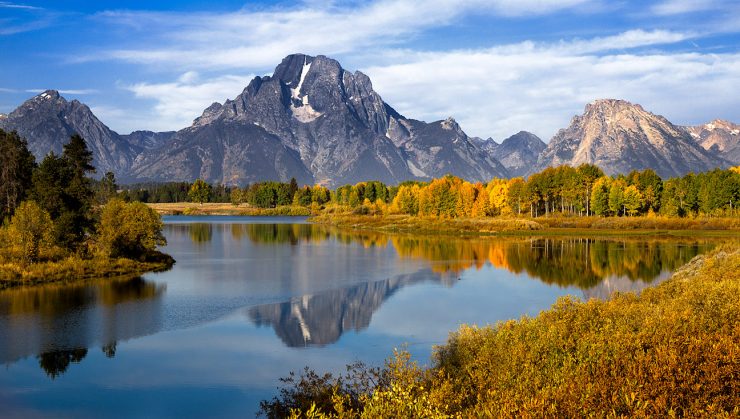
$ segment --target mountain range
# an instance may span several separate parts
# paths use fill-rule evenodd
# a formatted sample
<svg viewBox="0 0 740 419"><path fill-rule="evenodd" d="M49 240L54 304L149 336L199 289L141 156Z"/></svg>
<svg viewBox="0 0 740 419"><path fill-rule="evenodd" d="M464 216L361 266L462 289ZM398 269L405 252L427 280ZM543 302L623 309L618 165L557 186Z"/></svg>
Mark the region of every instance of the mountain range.
<svg viewBox="0 0 740 419"><path fill-rule="evenodd" d="M69 136L77 132L88 142L99 174L112 170L121 181L191 181L199 177L213 183L240 184L268 180L288 181L292 176L301 184L321 183L330 187L372 179L394 184L407 180L424 180L451 174L473 181L485 182L494 177L525 176L550 165L591 163L599 165L607 174L624 173L634 169L652 168L662 176L673 176L740 164L740 131L737 125L719 120L697 127L680 127L627 101L604 99L587 105L583 115L577 116L547 144L533 134L523 130L500 143L468 136L453 117L428 123L403 116L380 98L366 74L344 70L335 59L295 54L284 58L271 76L255 77L235 99L210 105L189 127L169 132L136 131L124 136L115 132L98 119L86 105L76 100L68 101L56 91L50 89L30 99L9 114L0 116L0 129L15 130L29 141L29 148L39 160L50 152L60 153Z"/></svg>

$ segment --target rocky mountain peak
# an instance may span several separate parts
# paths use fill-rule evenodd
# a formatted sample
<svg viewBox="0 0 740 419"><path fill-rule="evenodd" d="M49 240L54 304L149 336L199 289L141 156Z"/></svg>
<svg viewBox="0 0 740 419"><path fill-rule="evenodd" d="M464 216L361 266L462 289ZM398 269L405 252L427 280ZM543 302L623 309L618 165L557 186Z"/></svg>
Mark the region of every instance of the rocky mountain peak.
<svg viewBox="0 0 740 419"><path fill-rule="evenodd" d="M716 119L703 125L683 127L695 141L703 148L729 161L734 164L740 164L740 125L724 120Z"/></svg>
<svg viewBox="0 0 740 419"><path fill-rule="evenodd" d="M661 116L648 112L639 105L622 100L608 99L601 99L587 105L583 115L576 116L569 127L561 130L554 136L538 161L538 169L563 164L578 165L584 163L598 164L607 174L626 173L634 169L652 168L663 177L679 176L692 171L703 171L727 165L727 162L709 153L694 142L684 129L677 127Z"/></svg>
<svg viewBox="0 0 740 419"><path fill-rule="evenodd" d="M79 134L84 138L93 154L93 163L100 174L110 170L120 174L129 169L137 151L127 142L97 119L88 106L76 100L68 101L55 90L47 90L28 100L0 121L0 128L15 130L29 141L29 148L37 160L41 160L51 151L60 154L65 143L69 141L70 135Z"/></svg>
<svg viewBox="0 0 740 419"><path fill-rule="evenodd" d="M521 131L504 140L500 145L490 138L482 143L481 147L504 166L512 177L526 176L531 173L536 164L540 154L546 148L546 144L537 136L527 131Z"/></svg>
<svg viewBox="0 0 740 419"><path fill-rule="evenodd" d="M36 101L54 101L62 99L62 101L66 101L59 93L57 90L53 90L49 89L51 90L46 90L33 98L32 99Z"/></svg>
<svg viewBox="0 0 740 419"><path fill-rule="evenodd" d="M451 116L441 122L441 125L443 129L450 130L459 131L460 127L456 120Z"/></svg>

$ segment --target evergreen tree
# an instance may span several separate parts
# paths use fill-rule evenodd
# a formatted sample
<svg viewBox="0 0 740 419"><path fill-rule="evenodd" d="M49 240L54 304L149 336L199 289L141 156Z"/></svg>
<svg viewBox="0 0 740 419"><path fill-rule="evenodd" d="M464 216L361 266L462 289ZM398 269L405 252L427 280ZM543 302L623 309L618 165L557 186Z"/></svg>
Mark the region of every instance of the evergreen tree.
<svg viewBox="0 0 740 419"><path fill-rule="evenodd" d="M117 185L114 173L109 171L105 175L97 184L96 191L96 200L98 204L104 204L117 195L118 185Z"/></svg>
<svg viewBox="0 0 740 419"><path fill-rule="evenodd" d="M8 133L0 129L0 222L13 214L16 208L27 195L32 186L32 176L36 163L35 159L28 149L27 141L14 132Z"/></svg>

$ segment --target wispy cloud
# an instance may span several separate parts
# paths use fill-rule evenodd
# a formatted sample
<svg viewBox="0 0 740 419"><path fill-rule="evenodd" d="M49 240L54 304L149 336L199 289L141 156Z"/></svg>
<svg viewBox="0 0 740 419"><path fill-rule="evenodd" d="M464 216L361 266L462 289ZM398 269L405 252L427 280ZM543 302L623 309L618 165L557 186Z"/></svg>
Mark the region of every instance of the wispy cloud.
<svg viewBox="0 0 740 419"><path fill-rule="evenodd" d="M675 15L695 12L720 9L728 5L728 2L721 0L665 0L652 7L653 12L659 15Z"/></svg>
<svg viewBox="0 0 740 419"><path fill-rule="evenodd" d="M6 2L0 2L0 10L6 9L5 16L0 17L0 36L12 35L42 29L52 25L59 15L58 13L39 7L16 3Z"/></svg>
<svg viewBox="0 0 740 419"><path fill-rule="evenodd" d="M195 117L199 116L204 109L213 102L222 102L228 98L233 98L243 90L254 75L241 76L233 75L226 75L204 80L201 80L198 73L191 71L182 74L177 80L167 83L138 83L122 87L131 92L138 98L154 101L154 116L148 125L142 128L157 130L163 130L178 129L190 125Z"/></svg>
<svg viewBox="0 0 740 419"><path fill-rule="evenodd" d="M39 7L22 4L7 2L2 1L4 2L0 2L0 8L16 9L27 10L43 10L43 8Z"/></svg>
<svg viewBox="0 0 740 419"><path fill-rule="evenodd" d="M312 54L336 55L371 47L395 45L429 28L448 25L471 13L519 17L545 14L596 2L592 0L467 0L455 2L436 0L381 0L367 3L352 3L353 7L310 3L291 8L274 8L266 10L242 10L231 13L168 13L112 11L99 14L97 18L110 25L124 26L133 31L141 30L147 33L147 44L127 48L118 48L76 57L78 61L110 59L142 64L177 66L185 70L198 69L251 69L274 65L279 59L292 52L301 51Z"/></svg>

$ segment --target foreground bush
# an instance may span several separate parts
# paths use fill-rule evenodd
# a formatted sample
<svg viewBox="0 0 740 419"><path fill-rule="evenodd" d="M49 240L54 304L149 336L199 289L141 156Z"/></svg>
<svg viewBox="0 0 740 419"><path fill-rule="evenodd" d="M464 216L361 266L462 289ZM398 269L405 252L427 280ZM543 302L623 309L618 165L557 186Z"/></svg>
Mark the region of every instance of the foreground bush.
<svg viewBox="0 0 740 419"><path fill-rule="evenodd" d="M582 302L569 298L560 299L551 309L537 316L480 328L464 326L450 336L448 343L436 349L431 369L421 370L401 353L373 376L385 378L358 396L348 393L333 377L323 377L324 392L313 388L313 397L305 397L300 384L311 378L305 373L290 390L270 402L263 403L263 412L271 417L281 407L290 406L295 417L586 417L651 417L656 416L701 417L706 416L737 417L740 412L740 248L725 246L706 256L699 256L683 267L668 281L639 295L618 294L608 301L593 300Z"/></svg>

